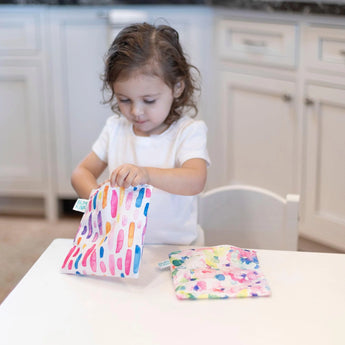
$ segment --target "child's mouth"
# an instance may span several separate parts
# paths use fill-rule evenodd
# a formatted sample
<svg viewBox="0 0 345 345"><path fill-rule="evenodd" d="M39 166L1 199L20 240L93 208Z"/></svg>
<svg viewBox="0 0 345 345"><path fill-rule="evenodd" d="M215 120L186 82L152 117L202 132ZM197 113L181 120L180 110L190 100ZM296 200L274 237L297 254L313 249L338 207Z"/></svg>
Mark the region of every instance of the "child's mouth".
<svg viewBox="0 0 345 345"><path fill-rule="evenodd" d="M145 123L146 122L148 121L144 120L142 121L135 121L135 124L141 125Z"/></svg>

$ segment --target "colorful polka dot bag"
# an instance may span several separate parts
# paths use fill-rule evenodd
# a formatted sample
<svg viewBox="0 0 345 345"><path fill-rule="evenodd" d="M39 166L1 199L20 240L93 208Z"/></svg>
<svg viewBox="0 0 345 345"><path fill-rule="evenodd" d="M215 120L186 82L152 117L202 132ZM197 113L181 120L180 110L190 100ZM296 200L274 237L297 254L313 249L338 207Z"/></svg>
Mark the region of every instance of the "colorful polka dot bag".
<svg viewBox="0 0 345 345"><path fill-rule="evenodd" d="M265 278L259 271L259 262L255 251L227 245L222 245L213 247L190 249L173 252L169 254L170 265L175 292L178 299L219 299L239 297L271 296L271 291Z"/></svg>
<svg viewBox="0 0 345 345"><path fill-rule="evenodd" d="M139 274L139 269L143 250L143 246L146 228L146 223L152 188L148 185L127 188L111 187L109 182L92 192L88 202L72 247L68 253L62 265L62 272L73 274L137 278Z"/></svg>

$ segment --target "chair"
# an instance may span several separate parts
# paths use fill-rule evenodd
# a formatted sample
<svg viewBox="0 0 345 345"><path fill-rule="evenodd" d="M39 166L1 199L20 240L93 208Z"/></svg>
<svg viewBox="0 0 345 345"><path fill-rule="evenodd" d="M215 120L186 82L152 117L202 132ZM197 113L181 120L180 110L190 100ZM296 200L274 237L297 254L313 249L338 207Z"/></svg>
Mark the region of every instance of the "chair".
<svg viewBox="0 0 345 345"><path fill-rule="evenodd" d="M204 232L206 246L211 246L224 244L228 244L244 248L259 249L297 250L298 232L298 219L299 195L288 194L285 199L267 190L255 187L242 185L229 185L208 191L199 195L198 204L198 221Z"/></svg>

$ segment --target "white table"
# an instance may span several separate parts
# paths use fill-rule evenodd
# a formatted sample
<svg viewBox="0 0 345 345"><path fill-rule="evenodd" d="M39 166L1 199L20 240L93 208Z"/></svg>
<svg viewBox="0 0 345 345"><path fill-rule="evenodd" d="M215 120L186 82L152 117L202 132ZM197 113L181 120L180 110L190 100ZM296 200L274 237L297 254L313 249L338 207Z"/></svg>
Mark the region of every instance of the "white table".
<svg viewBox="0 0 345 345"><path fill-rule="evenodd" d="M73 241L59 238L52 243L0 307L0 345L18 344L52 345L87 344L97 345L110 344L132 345L141 344L166 345L197 344L272 344L276 345L309 344L345 345L345 254L332 254L258 250L259 262L272 290L272 297L246 298L242 299L181 301L175 297L169 270L161 271L156 267L156 263L167 258L168 253L179 248L175 246L145 246L139 280L73 276L60 273L61 264Z"/></svg>

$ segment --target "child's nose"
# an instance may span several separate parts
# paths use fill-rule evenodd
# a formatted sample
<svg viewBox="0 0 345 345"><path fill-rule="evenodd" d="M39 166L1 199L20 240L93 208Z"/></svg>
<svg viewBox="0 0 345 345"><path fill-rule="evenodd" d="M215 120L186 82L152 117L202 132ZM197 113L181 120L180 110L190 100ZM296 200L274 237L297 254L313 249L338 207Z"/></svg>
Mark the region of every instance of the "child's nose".
<svg viewBox="0 0 345 345"><path fill-rule="evenodd" d="M143 110L140 104L136 103L133 103L132 106L131 111L133 116L139 117L138 116L142 115Z"/></svg>

